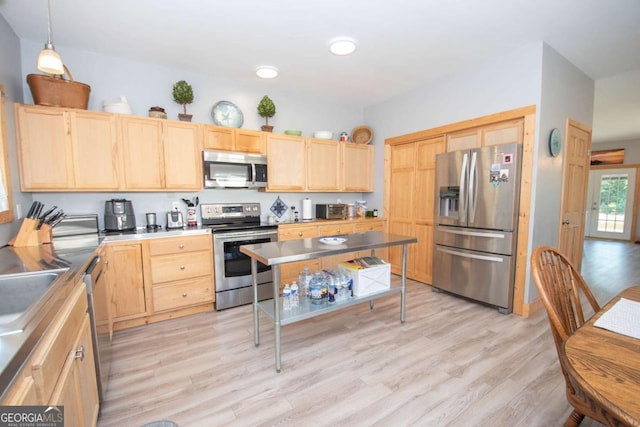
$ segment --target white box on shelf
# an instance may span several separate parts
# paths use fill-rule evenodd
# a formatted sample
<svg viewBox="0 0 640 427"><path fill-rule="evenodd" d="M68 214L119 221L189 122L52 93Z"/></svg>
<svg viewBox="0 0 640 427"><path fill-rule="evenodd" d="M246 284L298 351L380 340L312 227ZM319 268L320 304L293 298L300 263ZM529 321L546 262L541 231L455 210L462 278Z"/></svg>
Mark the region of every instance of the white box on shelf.
<svg viewBox="0 0 640 427"><path fill-rule="evenodd" d="M373 293L390 289L390 263L372 266L368 268L362 269L353 268L339 263L339 269L350 274L353 280L353 295L359 297L365 296Z"/></svg>

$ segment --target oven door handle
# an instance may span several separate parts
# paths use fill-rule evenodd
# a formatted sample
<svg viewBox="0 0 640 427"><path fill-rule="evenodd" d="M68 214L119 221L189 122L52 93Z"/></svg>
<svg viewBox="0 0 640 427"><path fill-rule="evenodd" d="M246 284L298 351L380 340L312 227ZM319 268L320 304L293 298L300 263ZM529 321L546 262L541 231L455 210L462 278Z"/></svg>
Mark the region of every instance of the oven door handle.
<svg viewBox="0 0 640 427"><path fill-rule="evenodd" d="M277 236L277 231L270 230L272 231L241 231L233 232L213 233L213 238L216 240L224 240L242 238L255 238L255 239L273 236Z"/></svg>

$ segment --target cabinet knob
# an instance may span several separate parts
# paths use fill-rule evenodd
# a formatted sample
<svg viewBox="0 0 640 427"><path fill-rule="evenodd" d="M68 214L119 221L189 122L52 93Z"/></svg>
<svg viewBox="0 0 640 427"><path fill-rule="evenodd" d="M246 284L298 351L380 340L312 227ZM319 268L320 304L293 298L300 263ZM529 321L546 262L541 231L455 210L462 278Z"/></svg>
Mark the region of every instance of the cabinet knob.
<svg viewBox="0 0 640 427"><path fill-rule="evenodd" d="M187 297L187 293L185 291L183 294L182 292L182 297L185 298Z"/></svg>
<svg viewBox="0 0 640 427"><path fill-rule="evenodd" d="M298 234L299 237L303 236L303 234L304 233L300 232Z"/></svg>
<svg viewBox="0 0 640 427"><path fill-rule="evenodd" d="M180 268L181 270L185 270L186 266L185 268L185 265L181 265Z"/></svg>
<svg viewBox="0 0 640 427"><path fill-rule="evenodd" d="M184 244L181 243L179 246L179 249L184 249Z"/></svg>
<svg viewBox="0 0 640 427"><path fill-rule="evenodd" d="M83 361L85 354L85 350L83 345L81 345L80 348L76 349L75 352L74 359L78 359L81 361Z"/></svg>

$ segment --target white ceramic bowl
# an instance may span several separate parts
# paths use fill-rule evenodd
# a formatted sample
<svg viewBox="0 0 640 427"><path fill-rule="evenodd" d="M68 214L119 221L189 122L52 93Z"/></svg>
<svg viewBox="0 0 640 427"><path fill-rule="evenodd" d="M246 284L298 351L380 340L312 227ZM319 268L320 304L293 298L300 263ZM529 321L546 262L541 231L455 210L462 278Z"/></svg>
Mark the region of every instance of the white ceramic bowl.
<svg viewBox="0 0 640 427"><path fill-rule="evenodd" d="M104 103L103 106L103 110L104 112L113 113L128 114L132 114L132 111L128 103Z"/></svg>
<svg viewBox="0 0 640 427"><path fill-rule="evenodd" d="M314 135L314 138L323 139L332 139L333 137L333 133L330 131L315 131L313 135Z"/></svg>

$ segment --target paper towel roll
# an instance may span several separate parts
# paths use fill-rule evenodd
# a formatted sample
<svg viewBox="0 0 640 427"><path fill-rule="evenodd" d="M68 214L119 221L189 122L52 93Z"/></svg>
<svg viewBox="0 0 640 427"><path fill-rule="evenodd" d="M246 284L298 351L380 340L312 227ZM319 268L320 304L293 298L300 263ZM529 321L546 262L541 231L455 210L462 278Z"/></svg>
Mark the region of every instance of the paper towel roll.
<svg viewBox="0 0 640 427"><path fill-rule="evenodd" d="M309 198L305 198L302 202L302 220L308 220L312 219L312 203L310 199Z"/></svg>

